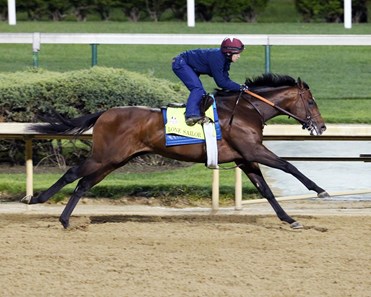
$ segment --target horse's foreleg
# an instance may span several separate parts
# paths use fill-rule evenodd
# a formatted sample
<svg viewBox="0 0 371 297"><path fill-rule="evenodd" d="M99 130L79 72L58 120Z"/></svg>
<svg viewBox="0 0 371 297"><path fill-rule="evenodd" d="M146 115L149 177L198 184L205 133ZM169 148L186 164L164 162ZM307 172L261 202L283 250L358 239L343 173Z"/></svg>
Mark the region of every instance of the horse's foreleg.
<svg viewBox="0 0 371 297"><path fill-rule="evenodd" d="M287 161L277 156L272 152L265 147L266 146L261 146L261 149L257 150L258 153L255 156L254 161L261 164L266 165L266 166L279 169L296 177L308 190L312 190L316 192L318 197L322 198L329 197L329 195L324 189L320 187L315 183L303 174L293 165Z"/></svg>
<svg viewBox="0 0 371 297"><path fill-rule="evenodd" d="M282 221L286 222L290 224L292 228L302 228L302 225L296 221L285 212L276 199L274 195L264 178L258 164L256 163L249 163L239 164L237 163L243 172L247 175L250 180L258 190L263 197L266 198L274 210L278 218Z"/></svg>

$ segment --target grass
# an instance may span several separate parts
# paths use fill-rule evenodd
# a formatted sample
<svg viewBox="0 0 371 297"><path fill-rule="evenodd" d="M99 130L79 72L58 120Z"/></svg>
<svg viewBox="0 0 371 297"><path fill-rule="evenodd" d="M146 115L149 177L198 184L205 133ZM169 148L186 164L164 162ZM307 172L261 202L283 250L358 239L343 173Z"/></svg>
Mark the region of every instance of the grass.
<svg viewBox="0 0 371 297"><path fill-rule="evenodd" d="M199 202L199 200L210 199L211 193L212 171L205 168L203 164L196 164L192 166L154 172L143 172L137 173L129 172L115 172L111 174L104 180L86 194L85 197L92 197L118 199L125 197L145 197L149 198L154 197L158 198L165 204L169 204L176 198L181 197L188 200L190 204ZM17 200L21 199L25 194L25 185L26 175L23 173L0 173L0 192L4 197L9 196ZM234 199L234 170L222 170L220 173L220 201L226 203ZM64 171L60 170L60 173L34 173L34 191L37 192L44 190L49 187L61 177ZM65 187L53 197L52 201L60 201L70 196L76 186L76 182ZM250 183L245 183L243 187L243 198L248 199L256 196L251 194L256 192Z"/></svg>
<svg viewBox="0 0 371 297"><path fill-rule="evenodd" d="M371 93L367 87L371 77L369 57L369 47L341 46L276 46L271 48L271 71L277 73L288 74L294 77L299 76L309 84L318 99L370 99ZM355 24L351 30L345 29L342 24L262 23L251 24L241 23L198 23L195 28L188 28L183 22L163 23L98 22L87 22L83 23L69 22L58 23L42 22L20 22L15 26L10 26L0 22L0 32L43 32L132 33L224 33L229 36L237 33L262 34L371 34L371 24ZM171 70L171 59L180 52L198 46L136 45L98 45L98 65L103 66L125 68L129 70L152 74L160 78L164 78L174 82L178 80ZM52 45L42 44L40 54L40 67L53 71L66 71L86 68L91 66L91 47L87 45ZM242 83L246 78L263 74L265 67L264 46L249 46L247 41L247 48L236 65L232 65L231 78ZM0 44L0 68L2 72L10 72L21 71L32 66L32 58L31 45L7 44ZM204 85L209 92L216 86L212 79L203 76Z"/></svg>

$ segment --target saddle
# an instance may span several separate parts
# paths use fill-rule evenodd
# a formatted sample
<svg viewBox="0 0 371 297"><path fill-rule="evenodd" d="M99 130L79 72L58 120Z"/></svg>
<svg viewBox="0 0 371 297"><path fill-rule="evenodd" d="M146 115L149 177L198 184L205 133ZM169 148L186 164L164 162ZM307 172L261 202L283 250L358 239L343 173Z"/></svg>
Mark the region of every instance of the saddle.
<svg viewBox="0 0 371 297"><path fill-rule="evenodd" d="M214 98L208 94L207 94L205 95L204 95L200 103L200 108L201 116L205 116L205 113L208 109L214 102Z"/></svg>

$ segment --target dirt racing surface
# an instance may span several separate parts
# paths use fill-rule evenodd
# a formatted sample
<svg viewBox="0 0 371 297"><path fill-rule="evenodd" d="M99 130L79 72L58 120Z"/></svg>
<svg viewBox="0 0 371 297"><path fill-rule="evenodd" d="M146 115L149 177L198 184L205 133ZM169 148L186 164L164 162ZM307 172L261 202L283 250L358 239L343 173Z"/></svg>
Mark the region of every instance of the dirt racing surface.
<svg viewBox="0 0 371 297"><path fill-rule="evenodd" d="M281 205L304 225L305 229L293 230L286 224L281 223L273 214L238 212L234 215L189 214L173 215L151 215L99 213L95 214L78 212L71 218L71 229L64 230L58 222L59 211L50 213L34 211L0 211L0 296L162 296L221 296L268 296L297 297L342 296L369 297L371 290L371 203L347 203L332 205L302 202Z"/></svg>

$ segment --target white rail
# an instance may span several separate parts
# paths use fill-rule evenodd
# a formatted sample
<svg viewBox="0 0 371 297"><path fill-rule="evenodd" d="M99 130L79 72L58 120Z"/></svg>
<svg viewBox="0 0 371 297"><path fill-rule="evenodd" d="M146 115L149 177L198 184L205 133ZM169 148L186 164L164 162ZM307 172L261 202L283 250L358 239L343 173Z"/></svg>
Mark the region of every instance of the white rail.
<svg viewBox="0 0 371 297"><path fill-rule="evenodd" d="M225 38L226 34L129 34L125 33L121 34L117 33L42 33L37 32L33 33L0 33L0 43L9 43L32 44L34 49L40 49L40 44L136 44L159 45L171 44L176 45L217 45ZM269 35L263 34L237 34L233 36L238 38L250 45L320 45L367 46L371 46L371 35L312 35L306 34L302 35L292 34L273 34Z"/></svg>
<svg viewBox="0 0 371 297"><path fill-rule="evenodd" d="M42 33L36 32L34 33L0 33L0 43L32 44L33 52L33 61L34 67L39 67L38 54L42 44L90 44L92 47L92 66L97 65L97 45L102 44L127 44L156 45L219 45L221 41L225 38L226 34L129 34L125 33L121 34L117 33ZM262 34L238 34L233 37L241 39L245 44L252 45L260 45L265 46L265 72L270 72L270 47L274 45L283 46L283 45L290 46L294 45L303 46L371 46L371 35L312 35L306 34L302 35L288 34L284 35L274 34L270 35Z"/></svg>
<svg viewBox="0 0 371 297"><path fill-rule="evenodd" d="M102 44L132 44L155 45L167 44L182 45L219 45L221 41L225 38L225 34L161 34L99 33L44 33L36 32L34 33L0 33L0 43L9 43L32 44L33 60L34 67L39 67L39 59L38 54L42 44L90 44L92 48L92 66L97 65L98 57L97 45ZM270 72L270 47L274 45L308 45L347 46L371 46L371 35L338 35L282 34L273 34L269 35L265 34L236 34L235 37L241 39L245 44L252 45L261 45L265 47L265 72Z"/></svg>

